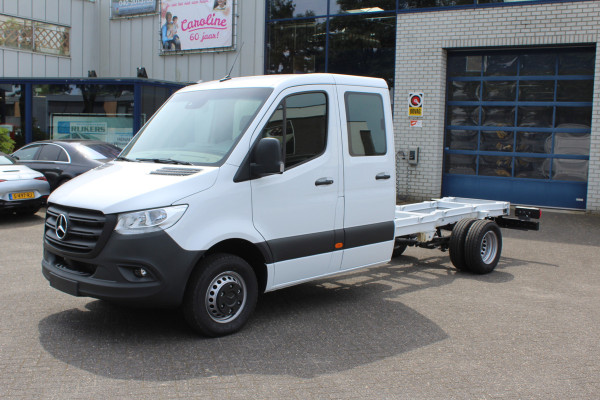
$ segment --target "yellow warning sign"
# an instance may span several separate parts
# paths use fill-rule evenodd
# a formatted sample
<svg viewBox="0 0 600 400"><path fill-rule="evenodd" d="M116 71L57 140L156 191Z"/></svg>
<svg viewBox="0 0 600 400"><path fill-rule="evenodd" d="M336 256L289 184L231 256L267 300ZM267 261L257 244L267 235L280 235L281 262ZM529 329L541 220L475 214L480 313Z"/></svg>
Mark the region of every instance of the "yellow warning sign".
<svg viewBox="0 0 600 400"><path fill-rule="evenodd" d="M423 117L423 92L410 92L408 98L408 113L409 117Z"/></svg>
<svg viewBox="0 0 600 400"><path fill-rule="evenodd" d="M423 115L422 112L423 111L422 107L409 107L409 116L418 117L422 116Z"/></svg>

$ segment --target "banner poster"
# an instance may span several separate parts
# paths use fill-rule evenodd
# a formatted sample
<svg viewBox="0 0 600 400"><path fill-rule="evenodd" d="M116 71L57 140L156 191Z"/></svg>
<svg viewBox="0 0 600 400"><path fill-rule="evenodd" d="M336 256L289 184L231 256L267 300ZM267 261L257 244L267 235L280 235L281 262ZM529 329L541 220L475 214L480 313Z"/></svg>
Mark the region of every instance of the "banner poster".
<svg viewBox="0 0 600 400"><path fill-rule="evenodd" d="M145 14L152 13L156 12L156 6L157 0L111 0L111 18L125 17L130 16L141 14Z"/></svg>
<svg viewBox="0 0 600 400"><path fill-rule="evenodd" d="M121 148L126 146L133 136L133 114L117 114L103 115L87 114L51 114L52 132L51 138L55 140L72 139L83 139L100 140L114 145Z"/></svg>
<svg viewBox="0 0 600 400"><path fill-rule="evenodd" d="M233 22L232 13L233 0L161 0L161 10L160 15L162 51L165 55L169 52L233 47Z"/></svg>

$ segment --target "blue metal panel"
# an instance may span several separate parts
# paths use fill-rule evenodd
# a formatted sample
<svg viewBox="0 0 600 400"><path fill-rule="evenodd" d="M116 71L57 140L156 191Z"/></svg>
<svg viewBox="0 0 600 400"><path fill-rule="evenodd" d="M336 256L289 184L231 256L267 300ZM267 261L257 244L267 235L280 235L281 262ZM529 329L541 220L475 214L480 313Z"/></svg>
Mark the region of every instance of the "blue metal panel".
<svg viewBox="0 0 600 400"><path fill-rule="evenodd" d="M577 209L585 209L586 205L587 187L587 182L552 181L532 179L522 179L450 174L443 174L442 195L507 201L516 204L555 207Z"/></svg>
<svg viewBox="0 0 600 400"><path fill-rule="evenodd" d="M33 135L33 104L32 83L27 83L21 86L24 87L25 101L25 142L28 143L32 141Z"/></svg>

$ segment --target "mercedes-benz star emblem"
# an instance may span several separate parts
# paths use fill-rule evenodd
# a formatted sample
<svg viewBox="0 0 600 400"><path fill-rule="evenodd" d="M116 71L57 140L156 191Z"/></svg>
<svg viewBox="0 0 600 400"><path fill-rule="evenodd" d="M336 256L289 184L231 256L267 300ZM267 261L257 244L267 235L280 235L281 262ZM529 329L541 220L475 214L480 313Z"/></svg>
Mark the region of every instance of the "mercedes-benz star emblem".
<svg viewBox="0 0 600 400"><path fill-rule="evenodd" d="M56 221L55 232L58 239L62 240L66 237L67 233L68 225L67 217L63 214L60 214Z"/></svg>

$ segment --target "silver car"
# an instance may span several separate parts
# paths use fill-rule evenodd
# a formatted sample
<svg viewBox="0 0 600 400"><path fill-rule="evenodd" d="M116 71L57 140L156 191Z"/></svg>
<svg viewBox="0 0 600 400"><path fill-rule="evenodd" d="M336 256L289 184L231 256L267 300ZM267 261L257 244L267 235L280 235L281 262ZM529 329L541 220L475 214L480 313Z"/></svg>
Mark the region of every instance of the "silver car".
<svg viewBox="0 0 600 400"><path fill-rule="evenodd" d="M41 206L47 199L50 192L48 182L42 173L35 171L24 165L17 165L15 160L9 156L0 152L0 213L15 211L20 214L33 214L39 210Z"/></svg>

